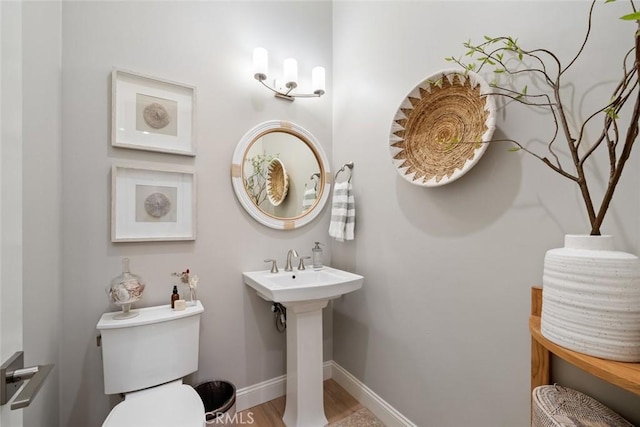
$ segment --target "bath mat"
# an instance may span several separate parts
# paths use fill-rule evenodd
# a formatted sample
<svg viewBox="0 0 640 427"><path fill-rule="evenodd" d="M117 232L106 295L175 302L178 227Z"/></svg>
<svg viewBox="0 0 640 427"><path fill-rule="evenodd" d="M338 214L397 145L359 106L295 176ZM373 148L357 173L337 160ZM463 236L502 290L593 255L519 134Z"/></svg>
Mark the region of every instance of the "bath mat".
<svg viewBox="0 0 640 427"><path fill-rule="evenodd" d="M385 427L385 425L379 420L366 408L362 408L345 418L329 425L331 427Z"/></svg>

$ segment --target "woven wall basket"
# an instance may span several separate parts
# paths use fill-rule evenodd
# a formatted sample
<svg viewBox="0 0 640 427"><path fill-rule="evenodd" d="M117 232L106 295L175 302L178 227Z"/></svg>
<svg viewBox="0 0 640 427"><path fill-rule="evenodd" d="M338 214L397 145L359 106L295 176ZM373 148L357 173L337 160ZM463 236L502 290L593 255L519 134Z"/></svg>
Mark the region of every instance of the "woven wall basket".
<svg viewBox="0 0 640 427"><path fill-rule="evenodd" d="M273 206L278 206L283 202L287 194L289 185L287 172L281 160L275 157L268 165L267 180L267 195L270 202Z"/></svg>
<svg viewBox="0 0 640 427"><path fill-rule="evenodd" d="M452 182L463 175L476 164L486 149L495 129L496 104L492 96L485 96L491 93L490 86L475 72L459 70L444 70L430 76L412 90L400 105L392 123L390 139L390 152L394 166L402 177L413 184L424 186L439 186Z"/></svg>

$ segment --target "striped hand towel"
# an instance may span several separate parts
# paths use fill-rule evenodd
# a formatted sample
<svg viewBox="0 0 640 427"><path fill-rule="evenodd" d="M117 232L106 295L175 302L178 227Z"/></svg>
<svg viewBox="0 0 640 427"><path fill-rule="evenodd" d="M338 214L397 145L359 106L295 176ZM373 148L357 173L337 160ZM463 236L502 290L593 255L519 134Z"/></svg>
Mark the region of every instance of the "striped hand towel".
<svg viewBox="0 0 640 427"><path fill-rule="evenodd" d="M310 188L305 190L302 203L302 208L303 212L306 212L314 203L317 197L317 192L314 188Z"/></svg>
<svg viewBox="0 0 640 427"><path fill-rule="evenodd" d="M329 235L340 242L354 239L355 217L355 205L353 193L353 188L351 182L346 181L339 183L335 183L333 193L331 220L329 230Z"/></svg>

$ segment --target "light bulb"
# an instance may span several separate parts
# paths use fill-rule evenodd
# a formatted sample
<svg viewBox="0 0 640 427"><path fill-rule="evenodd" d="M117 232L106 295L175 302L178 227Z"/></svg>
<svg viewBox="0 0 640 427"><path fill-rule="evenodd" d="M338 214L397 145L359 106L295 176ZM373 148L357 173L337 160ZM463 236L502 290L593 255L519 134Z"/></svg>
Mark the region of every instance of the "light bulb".
<svg viewBox="0 0 640 427"><path fill-rule="evenodd" d="M260 81L265 80L267 76L268 66L268 53L266 49L259 47L253 50L253 60L254 78Z"/></svg>
<svg viewBox="0 0 640 427"><path fill-rule="evenodd" d="M292 58L288 58L284 60L284 76L286 87L290 89L293 89L297 87L297 61Z"/></svg>
<svg viewBox="0 0 640 427"><path fill-rule="evenodd" d="M313 93L320 96L325 93L325 71L324 67L317 66L312 69L312 87Z"/></svg>

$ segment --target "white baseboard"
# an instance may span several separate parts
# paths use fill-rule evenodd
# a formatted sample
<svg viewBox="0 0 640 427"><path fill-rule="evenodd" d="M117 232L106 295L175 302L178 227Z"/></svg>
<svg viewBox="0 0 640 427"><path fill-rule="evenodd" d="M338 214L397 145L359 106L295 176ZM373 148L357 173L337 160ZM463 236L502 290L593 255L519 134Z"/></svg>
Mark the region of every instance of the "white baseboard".
<svg viewBox="0 0 640 427"><path fill-rule="evenodd" d="M389 404L358 379L339 365L333 361L329 361L332 365L332 379L356 399L361 404L368 409L387 427L417 427L416 425Z"/></svg>
<svg viewBox="0 0 640 427"><path fill-rule="evenodd" d="M359 380L339 365L333 361L328 361L323 364L323 376L324 380L332 378L361 404L369 410L388 427L418 427ZM286 391L286 374L260 383L237 390L236 397L236 411L242 411L285 395Z"/></svg>
<svg viewBox="0 0 640 427"><path fill-rule="evenodd" d="M286 374L278 377L256 384L236 390L236 409L238 412L261 404L285 395L286 391Z"/></svg>
<svg viewBox="0 0 640 427"><path fill-rule="evenodd" d="M286 393L286 374L275 378L237 390L236 395L236 409L238 412L261 404L285 395ZM333 361L328 361L323 364L323 379L326 380L332 378L332 367Z"/></svg>

